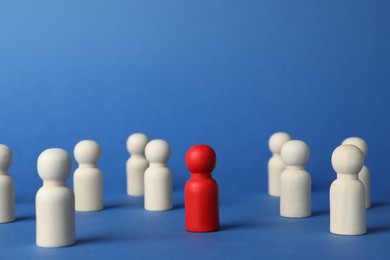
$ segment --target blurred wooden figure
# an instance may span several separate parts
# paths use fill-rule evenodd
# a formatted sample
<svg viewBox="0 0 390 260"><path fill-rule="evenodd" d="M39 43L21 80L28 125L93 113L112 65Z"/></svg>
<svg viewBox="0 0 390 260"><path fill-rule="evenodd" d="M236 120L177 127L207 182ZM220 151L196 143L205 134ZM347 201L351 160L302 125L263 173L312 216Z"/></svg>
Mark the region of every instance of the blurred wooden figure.
<svg viewBox="0 0 390 260"><path fill-rule="evenodd" d="M281 196L280 195L280 183L281 173L284 171L285 167L280 155L283 144L292 139L287 133L281 132L277 132L272 135L269 140L269 148L272 153L272 157L268 160L268 191L269 195L277 197Z"/></svg>
<svg viewBox="0 0 390 260"><path fill-rule="evenodd" d="M97 211L103 209L103 178L101 170L97 166L101 153L101 149L97 142L90 140L83 140L76 144L74 151L75 160L79 163L79 167L74 171L73 181L75 197L75 211Z"/></svg>
<svg viewBox="0 0 390 260"><path fill-rule="evenodd" d="M310 154L309 148L303 141L295 140L291 140L284 144L281 150L281 156L283 161L286 166L285 170L281 173L281 186L280 209L280 214L282 217L297 218L307 217L311 216L311 178L309 174L305 169L305 166L309 160Z"/></svg>
<svg viewBox="0 0 390 260"><path fill-rule="evenodd" d="M370 172L368 168L364 164L361 170L358 175L359 180L364 184L366 191L366 200L365 205L366 203L366 208L370 208L371 206L371 201L370 196L371 192L370 183ZM362 152L365 159L368 153L368 147L366 143L362 138L356 137L351 137L346 139L345 139L342 144L347 144L354 145L360 149Z"/></svg>
<svg viewBox="0 0 390 260"><path fill-rule="evenodd" d="M145 157L145 148L148 142L148 137L141 133L134 133L128 137L127 142L127 150L131 155L126 164L127 184L127 194L130 196L144 196L144 176L145 172L149 165L148 161Z"/></svg>
<svg viewBox="0 0 390 260"><path fill-rule="evenodd" d="M171 171L167 168L166 164L170 156L170 149L169 145L166 141L162 140L153 140L148 143L145 149L145 156L149 163L149 167L146 169L144 179L145 189L144 206L145 210L152 211L163 211L172 209L172 176Z"/></svg>
<svg viewBox="0 0 390 260"><path fill-rule="evenodd" d="M13 155L11 149L5 145L0 144L0 223L4 223L11 222L15 220L15 191L13 178L8 174L8 170L12 163L13 159Z"/></svg>

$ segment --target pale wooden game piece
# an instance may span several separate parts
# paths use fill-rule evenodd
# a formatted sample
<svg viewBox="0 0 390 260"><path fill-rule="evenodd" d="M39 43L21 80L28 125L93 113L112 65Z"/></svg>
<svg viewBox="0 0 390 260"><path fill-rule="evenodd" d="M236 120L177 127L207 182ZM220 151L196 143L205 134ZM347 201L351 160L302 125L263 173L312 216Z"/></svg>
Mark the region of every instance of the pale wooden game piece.
<svg viewBox="0 0 390 260"><path fill-rule="evenodd" d="M168 210L172 209L172 180L171 171L165 166L170 156L170 149L169 145L166 141L162 140L153 140L147 144L145 150L145 154L146 158L149 162L149 166L145 172L145 181L144 179L145 187L145 191L144 204L145 210L154 211L161 211Z"/></svg>
<svg viewBox="0 0 390 260"><path fill-rule="evenodd" d="M365 195L365 188L363 183L358 178L358 172L362 169L364 161L364 155L360 149L353 145L341 145L335 149L332 155L332 165L337 174L337 178L332 184L330 188L330 232L339 235L361 235L366 233L366 218Z"/></svg>
<svg viewBox="0 0 390 260"><path fill-rule="evenodd" d="M282 132L276 132L270 137L269 142L269 148L273 155L269 160L268 165L268 191L269 195L277 197L281 196L280 195L280 176L285 168L285 166L281 158L280 154L283 144L292 139L289 134Z"/></svg>
<svg viewBox="0 0 390 260"><path fill-rule="evenodd" d="M5 145L0 144L0 223L4 223L11 222L15 220L15 197L14 182L12 176L8 176L8 170L12 163L13 159L13 155L11 149Z"/></svg>
<svg viewBox="0 0 390 260"><path fill-rule="evenodd" d="M126 164L127 180L127 194L131 196L144 196L144 174L146 169L148 168L149 164L145 157L145 148L148 142L148 137L141 133L134 133L128 137L127 142L127 149L131 155Z"/></svg>
<svg viewBox="0 0 390 260"><path fill-rule="evenodd" d="M75 170L73 178L74 191L75 195L75 211L97 211L103 209L103 179L101 170L97 166L97 164L101 154L101 149L97 142L90 140L86 140L78 142L74 149L74 155L76 160L79 164L79 168Z"/></svg>
<svg viewBox="0 0 390 260"><path fill-rule="evenodd" d="M281 176L281 185L280 208L280 214L282 217L297 218L307 217L311 216L311 178L309 174L305 169L305 166L309 160L310 154L309 148L303 141L297 140L291 140L284 144L281 150L281 157L286 167Z"/></svg>
<svg viewBox="0 0 390 260"><path fill-rule="evenodd" d="M71 245L75 243L75 211L74 194L72 190L68 187L66 182L72 170L72 162L70 157L65 150L56 148L46 150L40 154L37 163L38 174L43 181L43 185L38 191L36 195L36 245L42 247L61 247Z"/></svg>
<svg viewBox="0 0 390 260"><path fill-rule="evenodd" d="M370 194L371 194L370 189L370 172L367 166L363 164L363 167L359 173L358 176L360 181L364 184L366 191L366 208L370 208L371 207L371 203ZM351 137L346 139L345 139L342 144L349 144L354 145L359 148L362 152L364 156L365 159L368 153L368 147L366 143L362 138L356 137Z"/></svg>

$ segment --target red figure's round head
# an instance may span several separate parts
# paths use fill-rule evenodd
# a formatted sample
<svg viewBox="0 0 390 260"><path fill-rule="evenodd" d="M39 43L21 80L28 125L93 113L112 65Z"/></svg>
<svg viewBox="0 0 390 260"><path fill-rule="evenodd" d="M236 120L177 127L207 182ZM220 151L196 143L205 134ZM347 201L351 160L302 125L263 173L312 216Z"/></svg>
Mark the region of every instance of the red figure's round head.
<svg viewBox="0 0 390 260"><path fill-rule="evenodd" d="M207 145L199 144L193 146L187 151L186 156L186 164L188 168L191 173L199 173L212 174L210 173L214 170L216 163L216 154L214 150L209 146Z"/></svg>

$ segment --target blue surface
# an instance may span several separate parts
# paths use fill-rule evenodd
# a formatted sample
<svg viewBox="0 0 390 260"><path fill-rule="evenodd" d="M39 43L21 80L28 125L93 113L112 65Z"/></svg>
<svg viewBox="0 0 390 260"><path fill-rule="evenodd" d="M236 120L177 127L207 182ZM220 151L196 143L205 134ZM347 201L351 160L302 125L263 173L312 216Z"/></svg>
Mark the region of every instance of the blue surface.
<svg viewBox="0 0 390 260"><path fill-rule="evenodd" d="M390 5L387 1L223 1L97 1L0 1L0 142L8 145L14 151L14 164L9 171L16 181L17 222L0 225L1 260L12 257L52 259L101 258L220 258L228 259L249 258L321 258L388 259L390 255L390 198L388 166L390 91ZM99 142L103 151L100 166L104 173L106 211L76 215L78 245L59 249L40 249L35 246L34 197L41 183L36 171L36 160L40 152L49 147L61 147L72 153L74 144L83 139L93 139ZM331 152L344 138L356 135L365 138L370 146L366 162L372 173L373 208L368 211L368 235L355 237L334 236L329 233L328 189L335 175L330 163ZM311 148L311 159L307 167L313 179L313 217L299 220L284 219L278 216L278 200L267 196L266 164L270 154L266 143L271 133L281 130L289 132L294 138L304 140ZM169 164L174 176L174 211L159 213L144 212L142 199L128 198L125 191L125 163L128 156L125 146L127 135L138 131L144 132L151 138L164 138L172 145L172 156ZM189 175L184 163L186 149L197 143L207 143L216 149L218 162L214 175L219 184L222 228L220 232L205 234L186 233L184 229L183 186Z"/></svg>

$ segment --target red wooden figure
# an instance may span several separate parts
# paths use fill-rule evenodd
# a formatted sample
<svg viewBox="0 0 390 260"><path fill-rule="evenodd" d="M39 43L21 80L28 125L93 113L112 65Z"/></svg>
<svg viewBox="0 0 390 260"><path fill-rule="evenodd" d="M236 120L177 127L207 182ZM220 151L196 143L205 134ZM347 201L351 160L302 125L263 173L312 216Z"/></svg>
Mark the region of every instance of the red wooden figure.
<svg viewBox="0 0 390 260"><path fill-rule="evenodd" d="M193 146L187 151L186 158L186 165L191 173L191 177L187 182L185 186L185 208L186 230L192 232L207 232L216 231L220 229L219 218L219 209L218 186L215 180L212 178L211 173L214 169L216 164L216 155L213 149L206 145L199 144Z"/></svg>

